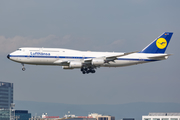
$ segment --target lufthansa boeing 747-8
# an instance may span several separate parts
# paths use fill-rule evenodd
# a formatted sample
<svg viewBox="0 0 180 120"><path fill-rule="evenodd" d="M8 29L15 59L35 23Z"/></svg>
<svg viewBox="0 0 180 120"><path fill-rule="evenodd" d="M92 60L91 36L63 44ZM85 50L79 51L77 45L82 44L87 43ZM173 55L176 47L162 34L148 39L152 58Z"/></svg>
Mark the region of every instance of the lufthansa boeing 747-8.
<svg viewBox="0 0 180 120"><path fill-rule="evenodd" d="M53 65L62 66L63 69L70 69L79 68L82 72L83 74L94 73L95 73L95 69L99 67L119 67L133 65L145 63L167 59L170 54L166 54L165 52L171 38L173 34L172 32L165 32L157 38L142 50L143 51L137 52L122 53L120 52L100 52L80 51L68 49L54 48L42 48L24 47L20 48L13 52L9 54L8 54L7 58L11 60L22 64L22 70L25 71L25 69L24 64L39 65Z"/></svg>

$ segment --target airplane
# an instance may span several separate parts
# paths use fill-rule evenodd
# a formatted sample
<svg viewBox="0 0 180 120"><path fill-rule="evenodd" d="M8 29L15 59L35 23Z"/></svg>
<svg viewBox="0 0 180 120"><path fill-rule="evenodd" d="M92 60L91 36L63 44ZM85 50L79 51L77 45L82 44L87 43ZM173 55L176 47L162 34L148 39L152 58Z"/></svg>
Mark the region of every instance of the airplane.
<svg viewBox="0 0 180 120"><path fill-rule="evenodd" d="M166 54L165 52L171 38L173 34L173 32L165 32L162 34L153 41L142 50L139 52L130 52L126 53L118 52L101 52L81 51L68 49L58 48L42 48L28 47L24 47L20 48L13 52L7 55L7 58L15 62L21 63L22 65L22 70L25 71L25 69L24 64L37 65L49 65L62 66L63 69L71 69L78 68L84 74L93 73L97 72L94 70L100 67L120 67L134 65L145 63L153 62L167 59L171 54Z"/></svg>

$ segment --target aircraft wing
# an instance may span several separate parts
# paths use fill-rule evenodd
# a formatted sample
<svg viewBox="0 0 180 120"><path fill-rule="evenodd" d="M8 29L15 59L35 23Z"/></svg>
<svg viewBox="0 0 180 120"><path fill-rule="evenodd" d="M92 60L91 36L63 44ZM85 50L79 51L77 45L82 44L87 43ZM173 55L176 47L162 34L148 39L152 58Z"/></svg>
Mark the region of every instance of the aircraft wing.
<svg viewBox="0 0 180 120"><path fill-rule="evenodd" d="M109 56L105 56L105 60L110 61L115 60L119 57L125 56L131 54L139 52L140 51L137 51L133 52L123 53L119 55Z"/></svg>
<svg viewBox="0 0 180 120"><path fill-rule="evenodd" d="M117 55L103 56L94 58L84 59L84 62L82 63L87 64L91 64L93 59L102 59L106 62L108 63L108 62L116 60L119 56L120 57L135 53L137 53L137 51L135 52L124 53ZM53 63L64 66L69 66L69 65L71 61L66 61L58 60Z"/></svg>
<svg viewBox="0 0 180 120"><path fill-rule="evenodd" d="M69 66L70 61L66 61L58 60L53 63L58 64L64 66Z"/></svg>
<svg viewBox="0 0 180 120"><path fill-rule="evenodd" d="M107 62L116 60L119 56L120 57L125 56L131 54L139 52L137 51L134 52L124 53L118 55L114 55L104 56L94 58L84 59L84 63L91 63L93 59L103 59Z"/></svg>

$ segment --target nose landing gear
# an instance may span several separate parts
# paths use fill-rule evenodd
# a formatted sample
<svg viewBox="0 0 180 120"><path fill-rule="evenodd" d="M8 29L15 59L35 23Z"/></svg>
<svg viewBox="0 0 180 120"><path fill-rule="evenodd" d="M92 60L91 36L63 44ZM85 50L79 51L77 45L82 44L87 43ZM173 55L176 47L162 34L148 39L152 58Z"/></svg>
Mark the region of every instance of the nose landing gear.
<svg viewBox="0 0 180 120"><path fill-rule="evenodd" d="M26 70L24 64L22 62L22 71L25 71Z"/></svg>

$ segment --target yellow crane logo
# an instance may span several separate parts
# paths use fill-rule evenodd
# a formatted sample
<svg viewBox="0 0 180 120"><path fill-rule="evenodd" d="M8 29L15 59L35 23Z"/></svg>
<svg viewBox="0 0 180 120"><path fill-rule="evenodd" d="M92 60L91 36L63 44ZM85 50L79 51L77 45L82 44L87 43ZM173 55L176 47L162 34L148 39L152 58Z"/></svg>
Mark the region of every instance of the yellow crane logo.
<svg viewBox="0 0 180 120"><path fill-rule="evenodd" d="M162 38L160 38L156 41L156 45L159 49L163 49L167 46L167 42L166 39Z"/></svg>

